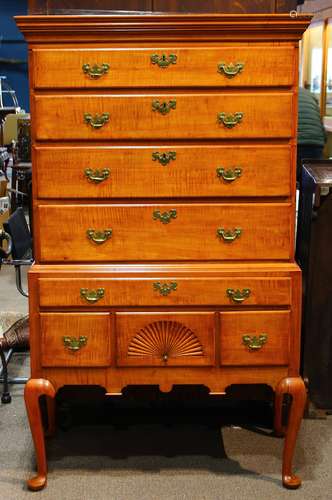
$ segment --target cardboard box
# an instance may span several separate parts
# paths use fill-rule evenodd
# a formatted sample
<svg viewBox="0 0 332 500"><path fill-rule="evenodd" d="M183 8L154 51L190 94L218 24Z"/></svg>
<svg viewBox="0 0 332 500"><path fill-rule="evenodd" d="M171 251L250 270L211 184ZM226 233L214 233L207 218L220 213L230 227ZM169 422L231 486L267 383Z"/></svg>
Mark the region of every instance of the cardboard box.
<svg viewBox="0 0 332 500"><path fill-rule="evenodd" d="M0 183L0 198L6 196L7 192L7 181L5 180L1 180Z"/></svg>

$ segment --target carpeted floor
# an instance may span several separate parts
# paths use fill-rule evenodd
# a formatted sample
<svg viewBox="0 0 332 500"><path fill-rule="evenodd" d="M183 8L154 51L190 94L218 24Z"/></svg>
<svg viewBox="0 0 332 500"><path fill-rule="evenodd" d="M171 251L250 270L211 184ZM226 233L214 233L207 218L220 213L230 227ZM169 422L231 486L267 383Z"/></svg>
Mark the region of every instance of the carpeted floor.
<svg viewBox="0 0 332 500"><path fill-rule="evenodd" d="M271 500L293 499L332 500L332 417L322 420L305 420L300 431L294 463L296 470L303 480L303 487L295 492L281 488L280 475L283 440L269 436L266 432L232 426L232 407L204 409L204 403L199 406L200 413L183 405L168 406L157 401L155 405L145 405L139 412L132 397L127 405L106 405L91 398L91 405L82 406L75 404L69 412L68 405L72 400L71 396L60 398L58 415L62 428L47 444L49 480L46 490L35 494L27 491L24 480L34 471L34 452L23 403L23 386L14 386L12 392L13 399L10 405L0 405L0 500L13 500L31 498L58 500ZM15 293L13 277L0 270L0 303L12 309L15 303L23 312L27 303ZM10 368L11 375L27 375L29 370L27 355L17 354ZM215 410L228 413L225 426L216 425ZM254 408L249 420L253 425L258 407L251 403L248 408ZM270 418L268 406L265 415L256 415L257 423ZM246 421L244 409L237 421ZM6 291L2 288L6 279Z"/></svg>

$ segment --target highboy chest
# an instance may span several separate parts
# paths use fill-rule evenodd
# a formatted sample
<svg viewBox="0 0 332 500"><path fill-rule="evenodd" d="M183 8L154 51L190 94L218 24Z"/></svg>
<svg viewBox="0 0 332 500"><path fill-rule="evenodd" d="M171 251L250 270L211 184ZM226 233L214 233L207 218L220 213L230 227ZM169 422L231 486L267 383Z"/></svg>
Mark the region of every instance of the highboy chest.
<svg viewBox="0 0 332 500"><path fill-rule="evenodd" d="M29 44L33 154L34 240L35 264L29 272L31 348L31 376L24 394L37 457L38 475L28 481L29 489L40 489L46 484L47 466L39 397L47 396L49 433L54 430L54 395L63 385L100 385L110 394L119 394L127 385L159 385L161 391L170 391L176 384L204 384L213 393L222 393L232 384L269 384L275 391L275 431L285 437L282 478L286 487L299 487L300 481L292 472L292 458L305 402L305 387L299 375L301 275L294 261L295 192L298 43L311 18L286 15L205 15L153 14L100 16L31 16L15 18ZM284 394L293 396L287 426L282 425L281 413Z"/></svg>

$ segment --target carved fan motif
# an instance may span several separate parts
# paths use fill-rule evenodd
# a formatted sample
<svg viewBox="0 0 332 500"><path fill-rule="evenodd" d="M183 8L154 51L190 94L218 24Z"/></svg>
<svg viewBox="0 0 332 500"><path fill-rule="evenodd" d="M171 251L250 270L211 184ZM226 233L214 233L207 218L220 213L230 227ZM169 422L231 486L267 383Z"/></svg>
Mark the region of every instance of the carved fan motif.
<svg viewBox="0 0 332 500"><path fill-rule="evenodd" d="M156 321L142 328L133 338L130 343L128 350L128 356L140 356L157 357L166 362L172 357L189 356L203 356L203 349L199 340L193 331L185 325L175 321Z"/></svg>

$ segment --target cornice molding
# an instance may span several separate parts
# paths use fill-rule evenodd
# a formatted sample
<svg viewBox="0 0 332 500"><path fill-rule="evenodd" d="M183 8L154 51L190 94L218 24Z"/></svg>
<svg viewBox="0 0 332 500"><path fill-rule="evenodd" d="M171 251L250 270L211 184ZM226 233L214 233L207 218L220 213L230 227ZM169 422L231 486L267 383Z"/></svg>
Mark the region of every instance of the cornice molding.
<svg viewBox="0 0 332 500"><path fill-rule="evenodd" d="M312 15L304 15L292 17L288 14L252 14L248 15L196 14L146 14L144 15L70 16L16 16L15 20L19 28L29 42L69 42L75 39L91 41L137 40L142 41L153 39L160 39L167 36L167 40L189 38L194 40L196 36L201 40L206 39L216 40L249 39L263 40L267 39L296 41L300 39L303 33L310 23Z"/></svg>

